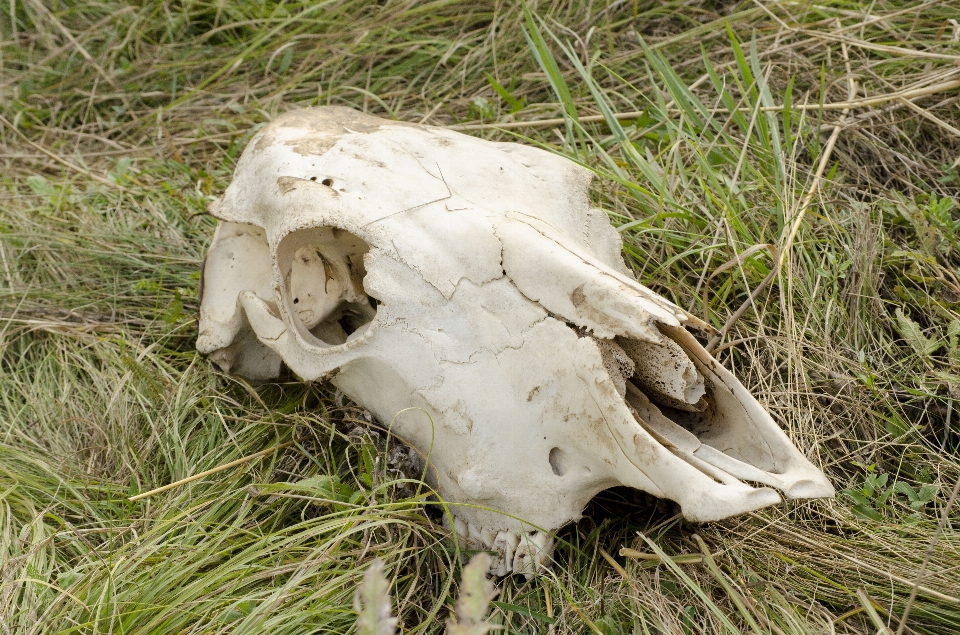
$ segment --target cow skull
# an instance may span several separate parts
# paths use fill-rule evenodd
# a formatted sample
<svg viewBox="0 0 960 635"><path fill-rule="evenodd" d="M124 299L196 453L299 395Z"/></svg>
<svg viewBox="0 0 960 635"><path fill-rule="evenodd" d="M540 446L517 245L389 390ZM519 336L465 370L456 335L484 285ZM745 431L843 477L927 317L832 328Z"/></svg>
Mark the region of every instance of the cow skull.
<svg viewBox="0 0 960 635"><path fill-rule="evenodd" d="M198 349L224 370L259 382L278 376L282 362L305 381L327 379L430 460L428 478L450 505L460 546L498 552L492 573L532 573L545 564L554 544L550 532L578 518L593 495L612 486L625 485L676 501L690 521L711 521L768 506L787 498L829 497L834 491L822 473L805 459L741 383L706 352L686 328L710 328L636 281L621 259L621 240L603 211L589 207L589 171L567 159L527 146L486 141L442 129L377 119L345 108L325 107L288 112L259 131L241 156L233 181L211 211L220 221L204 264Z"/></svg>

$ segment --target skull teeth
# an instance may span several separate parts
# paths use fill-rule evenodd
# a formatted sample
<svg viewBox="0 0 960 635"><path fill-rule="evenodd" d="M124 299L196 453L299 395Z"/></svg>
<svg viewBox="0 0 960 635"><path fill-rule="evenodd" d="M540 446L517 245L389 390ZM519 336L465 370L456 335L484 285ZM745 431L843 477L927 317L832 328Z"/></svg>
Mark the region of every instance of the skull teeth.
<svg viewBox="0 0 960 635"><path fill-rule="evenodd" d="M515 573L522 574L528 579L546 570L550 565L555 542L550 534L537 530L522 531L506 530L495 531L488 528L483 528L454 515L453 526L460 548L464 551L488 551L493 557L487 574L500 577Z"/></svg>

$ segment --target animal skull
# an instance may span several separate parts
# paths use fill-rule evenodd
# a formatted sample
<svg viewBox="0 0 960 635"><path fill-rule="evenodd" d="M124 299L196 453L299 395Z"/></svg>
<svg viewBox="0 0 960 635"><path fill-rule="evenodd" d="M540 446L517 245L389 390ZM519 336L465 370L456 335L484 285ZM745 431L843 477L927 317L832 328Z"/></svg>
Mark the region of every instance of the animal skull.
<svg viewBox="0 0 960 635"><path fill-rule="evenodd" d="M622 484L677 501L690 521L711 521L778 503L782 498L832 497L831 484L795 447L739 381L711 357L685 327L710 328L636 281L621 259L621 241L602 210L592 209L587 198L591 172L567 159L523 145L489 142L439 128L383 120L335 106L284 113L256 134L241 157L233 181L211 211L220 221L205 261L197 348L225 371L261 382L278 376L282 362L305 381L327 379L430 460L429 478L453 510L453 526L462 546L499 552L490 572L531 574L546 563L554 545L549 533L578 518L595 493Z"/></svg>

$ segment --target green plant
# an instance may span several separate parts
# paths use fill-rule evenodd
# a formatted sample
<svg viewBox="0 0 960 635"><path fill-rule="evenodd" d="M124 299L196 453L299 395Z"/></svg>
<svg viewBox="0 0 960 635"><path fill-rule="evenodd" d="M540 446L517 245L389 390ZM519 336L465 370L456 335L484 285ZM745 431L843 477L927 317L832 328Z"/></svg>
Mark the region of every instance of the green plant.
<svg viewBox="0 0 960 635"><path fill-rule="evenodd" d="M916 489L911 485L904 481L898 481L894 483L893 488L896 494L902 495L907 498L907 503L914 512L918 512L922 510L930 503L934 501L939 491L939 486L931 484L923 485Z"/></svg>
<svg viewBox="0 0 960 635"><path fill-rule="evenodd" d="M887 502L895 492L895 485L886 486L889 480L889 474L885 473L880 474L876 473L876 464L871 464L865 468L867 473L861 485L856 489L844 489L842 493L854 502L852 510L855 515L863 520L879 521L883 520Z"/></svg>
<svg viewBox="0 0 960 635"><path fill-rule="evenodd" d="M860 519L877 522L885 520L901 521L905 518L896 514L894 509L889 505L897 494L906 498L906 506L914 513L908 517L914 521L923 517L917 513L923 511L936 497L940 490L939 486L934 484L923 484L916 488L904 480L896 480L889 485L889 473L877 473L875 464L864 466L857 464L865 469L866 474L860 487L844 489L842 493L854 503L850 510Z"/></svg>

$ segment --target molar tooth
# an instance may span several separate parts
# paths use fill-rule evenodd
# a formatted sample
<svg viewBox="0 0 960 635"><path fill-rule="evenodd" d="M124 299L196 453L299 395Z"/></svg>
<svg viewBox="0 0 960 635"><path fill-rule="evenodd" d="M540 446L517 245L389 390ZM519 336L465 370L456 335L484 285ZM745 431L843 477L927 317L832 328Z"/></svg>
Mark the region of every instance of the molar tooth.
<svg viewBox="0 0 960 635"><path fill-rule="evenodd" d="M497 534L492 546L497 552L495 559L491 565L490 572L500 576L505 576L513 570L514 556L516 550L519 544L519 538L515 533L507 531L502 531Z"/></svg>
<svg viewBox="0 0 960 635"><path fill-rule="evenodd" d="M513 563L513 573L523 573L528 580L540 571L547 568L554 544L553 538L544 532L534 531L524 534L515 553Z"/></svg>
<svg viewBox="0 0 960 635"><path fill-rule="evenodd" d="M496 537L494 533L488 528L485 527L481 529L481 538L485 549L493 549L494 543Z"/></svg>
<svg viewBox="0 0 960 635"><path fill-rule="evenodd" d="M554 547L554 538L546 532L538 531L530 537L531 541L537 548L533 555L537 571L544 570L549 567Z"/></svg>
<svg viewBox="0 0 960 635"><path fill-rule="evenodd" d="M458 541L462 542L468 540L468 527L467 523L457 516L453 516L453 528L457 536Z"/></svg>
<svg viewBox="0 0 960 635"><path fill-rule="evenodd" d="M513 573L522 573L529 579L533 573L533 568L531 559L529 553L528 544L525 542L519 545L515 552L512 565Z"/></svg>
<svg viewBox="0 0 960 635"><path fill-rule="evenodd" d="M468 523L468 549L479 550L484 548L481 530L478 526L471 522L472 523Z"/></svg>

